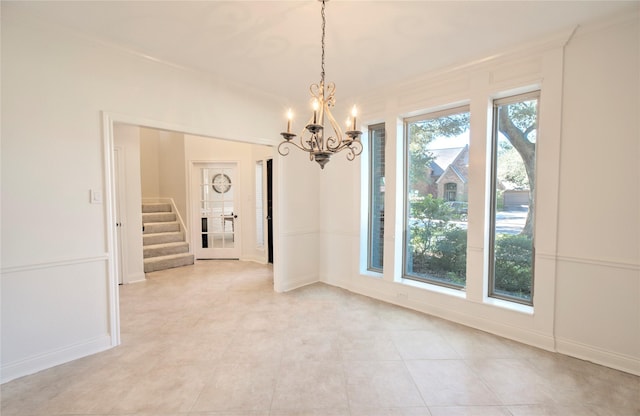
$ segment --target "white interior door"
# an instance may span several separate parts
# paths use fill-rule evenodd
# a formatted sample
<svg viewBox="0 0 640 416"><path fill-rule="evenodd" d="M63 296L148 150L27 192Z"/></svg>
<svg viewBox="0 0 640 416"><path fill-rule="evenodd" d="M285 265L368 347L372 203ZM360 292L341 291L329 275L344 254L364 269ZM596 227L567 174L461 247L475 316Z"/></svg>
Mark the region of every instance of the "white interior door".
<svg viewBox="0 0 640 416"><path fill-rule="evenodd" d="M123 220L125 209L122 208L126 205L126 195L124 191L124 163L122 155L123 151L120 147L115 147L113 153L114 156L113 161L115 177L114 184L115 184L116 202L115 206L116 234L117 265L118 283L123 285L126 272L127 253L124 249L125 240L123 237Z"/></svg>
<svg viewBox="0 0 640 416"><path fill-rule="evenodd" d="M196 259L236 259L240 257L240 234L239 197L237 175L237 163L232 162L228 163L195 163L192 174L192 190L194 211L192 227Z"/></svg>

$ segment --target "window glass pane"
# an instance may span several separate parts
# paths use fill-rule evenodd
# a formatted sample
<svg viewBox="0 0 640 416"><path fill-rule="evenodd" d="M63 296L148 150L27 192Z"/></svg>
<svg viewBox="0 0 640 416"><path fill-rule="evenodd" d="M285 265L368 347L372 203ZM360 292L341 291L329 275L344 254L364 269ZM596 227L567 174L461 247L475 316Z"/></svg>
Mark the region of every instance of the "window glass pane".
<svg viewBox="0 0 640 416"><path fill-rule="evenodd" d="M457 288L464 288L466 280L467 216L469 141L469 111L467 107L405 120L406 150L406 201L404 259L404 277Z"/></svg>
<svg viewBox="0 0 640 416"><path fill-rule="evenodd" d="M494 130L492 150L492 170L490 250L491 255L489 261L490 280L489 295L495 297L532 305L535 199L535 170L538 103L537 93L500 100L494 101Z"/></svg>
<svg viewBox="0 0 640 416"><path fill-rule="evenodd" d="M369 216L369 245L368 270L382 271L383 267L384 237L384 206L385 184L385 135L384 124L369 127L370 150L370 179L369 183L370 187L369 192L370 197Z"/></svg>

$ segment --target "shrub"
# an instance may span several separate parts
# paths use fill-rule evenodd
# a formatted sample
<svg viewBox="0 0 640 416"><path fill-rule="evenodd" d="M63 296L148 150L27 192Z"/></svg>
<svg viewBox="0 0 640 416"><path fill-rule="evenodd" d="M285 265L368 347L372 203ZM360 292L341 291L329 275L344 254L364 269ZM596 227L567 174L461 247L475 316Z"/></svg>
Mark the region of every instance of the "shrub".
<svg viewBox="0 0 640 416"><path fill-rule="evenodd" d="M532 258L533 251L531 238L525 235L501 235L496 239L495 260L494 274L495 282L495 290L499 292L505 292L511 295L523 298L530 298L531 294L532 272Z"/></svg>
<svg viewBox="0 0 640 416"><path fill-rule="evenodd" d="M456 228L451 228L446 230L441 239L436 242L434 252L433 266L436 271L444 272L450 276L453 274L460 278L464 279L466 272L466 259L467 237L467 230Z"/></svg>
<svg viewBox="0 0 640 416"><path fill-rule="evenodd" d="M410 217L412 225L410 227L410 245L415 252L423 255L427 255L432 251L434 242L440 237L447 228L448 222L452 219L453 211L451 207L443 200L439 198L434 198L430 193L424 197L418 197L413 199L410 204L411 217Z"/></svg>
<svg viewBox="0 0 640 416"><path fill-rule="evenodd" d="M408 265L410 273L442 281L451 284L464 286L466 278L466 249L467 235L466 230L460 229L449 223L455 215L452 204L429 194L423 197L417 197L411 200L411 218Z"/></svg>
<svg viewBox="0 0 640 416"><path fill-rule="evenodd" d="M466 279L466 251L467 235L466 230L453 227L448 227L438 238L434 244L433 250L428 253L422 253L418 251L412 251L410 255L411 272L420 275L445 282L451 284L464 286Z"/></svg>

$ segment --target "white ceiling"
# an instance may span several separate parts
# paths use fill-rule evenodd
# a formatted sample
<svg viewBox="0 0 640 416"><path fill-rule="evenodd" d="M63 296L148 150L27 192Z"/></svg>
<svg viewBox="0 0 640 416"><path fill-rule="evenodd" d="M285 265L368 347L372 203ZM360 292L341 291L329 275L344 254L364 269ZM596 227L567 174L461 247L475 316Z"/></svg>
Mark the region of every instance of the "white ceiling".
<svg viewBox="0 0 640 416"><path fill-rule="evenodd" d="M296 101L307 97L309 84L320 80L321 3L316 0L266 1L78 1L10 2L3 0L2 7L33 14L96 39L164 61L210 73L225 79ZM359 1L331 0L326 5L326 79L336 82L338 94L357 96L371 88L376 88L435 70L481 58L509 48L626 10L637 14L639 1Z"/></svg>

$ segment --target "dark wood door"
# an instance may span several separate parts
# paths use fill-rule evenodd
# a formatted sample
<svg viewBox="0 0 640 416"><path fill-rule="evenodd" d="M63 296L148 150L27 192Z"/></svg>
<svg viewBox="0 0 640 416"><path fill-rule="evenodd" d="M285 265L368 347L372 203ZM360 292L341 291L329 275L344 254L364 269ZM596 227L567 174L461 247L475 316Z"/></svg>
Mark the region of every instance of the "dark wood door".
<svg viewBox="0 0 640 416"><path fill-rule="evenodd" d="M268 159L267 162L267 229L268 259L268 263L273 263L273 207L272 200L273 202L272 169L272 159Z"/></svg>

